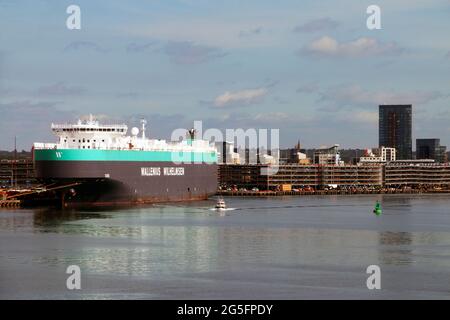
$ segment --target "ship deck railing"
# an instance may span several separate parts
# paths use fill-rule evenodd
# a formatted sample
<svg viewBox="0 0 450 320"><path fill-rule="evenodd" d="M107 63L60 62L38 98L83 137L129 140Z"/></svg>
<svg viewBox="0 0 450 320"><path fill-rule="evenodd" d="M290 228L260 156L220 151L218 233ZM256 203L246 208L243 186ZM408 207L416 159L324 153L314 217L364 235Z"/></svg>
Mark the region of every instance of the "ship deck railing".
<svg viewBox="0 0 450 320"><path fill-rule="evenodd" d="M34 149L37 150L83 150L118 151L144 151L167 152L216 152L216 149L202 148L189 147L183 146L183 148L147 148L143 147L139 148L129 148L125 146L123 147L101 147L88 149L78 148L73 148L59 144L39 143L34 143Z"/></svg>

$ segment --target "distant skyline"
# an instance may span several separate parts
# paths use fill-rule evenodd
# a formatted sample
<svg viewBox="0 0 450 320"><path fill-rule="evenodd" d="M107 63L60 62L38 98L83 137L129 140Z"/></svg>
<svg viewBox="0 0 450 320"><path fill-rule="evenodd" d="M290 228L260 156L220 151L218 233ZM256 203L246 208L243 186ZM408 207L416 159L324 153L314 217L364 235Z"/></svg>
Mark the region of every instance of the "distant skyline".
<svg viewBox="0 0 450 320"><path fill-rule="evenodd" d="M448 0L341 1L321 0L242 1L232 0L160 0L148 1L80 0L62 1L40 0L0 0L0 150L12 150L16 134L19 149L29 150L33 141L54 142L49 126L53 122L74 122L79 117L91 113L110 122L123 122L137 127L141 116L147 117L149 135L167 139L173 129L192 126L193 120L202 120L205 128L280 128L281 147L290 147L301 141L302 147L311 148L338 143L344 148L369 148L378 146L378 105L383 104L413 104L413 138L440 138L443 145L450 146L450 43L448 39L450 4ZM366 8L373 4L381 6L382 30L367 30L366 25ZM71 3L81 7L81 30L67 30L66 25L66 9Z"/></svg>

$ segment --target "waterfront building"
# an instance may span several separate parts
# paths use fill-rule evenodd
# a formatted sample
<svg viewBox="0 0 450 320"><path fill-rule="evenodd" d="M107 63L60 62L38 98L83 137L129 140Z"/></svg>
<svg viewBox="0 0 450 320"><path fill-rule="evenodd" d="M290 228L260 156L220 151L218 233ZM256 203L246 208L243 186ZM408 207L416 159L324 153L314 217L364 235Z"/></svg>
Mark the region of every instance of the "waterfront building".
<svg viewBox="0 0 450 320"><path fill-rule="evenodd" d="M274 166L266 165L219 165L219 184L222 188L245 189L250 190L256 187L261 190L278 190L282 187L288 185L293 189L299 189L308 187L319 188L333 185L339 187L361 187L386 186L390 187L409 186L415 188L425 186L437 186L450 187L450 164L435 163L434 160L399 160L388 162L369 163L354 165L316 165L282 164ZM266 172L274 173L267 176Z"/></svg>
<svg viewBox="0 0 450 320"><path fill-rule="evenodd" d="M367 149L365 154L359 160L360 163L384 163L392 161L396 161L396 149L394 148L380 147L382 148L372 149Z"/></svg>
<svg viewBox="0 0 450 320"><path fill-rule="evenodd" d="M384 183L387 186L450 186L450 166L447 162L446 164L436 163L432 160L419 160L415 161L409 161L405 162L399 161L391 162L385 166Z"/></svg>
<svg viewBox="0 0 450 320"><path fill-rule="evenodd" d="M340 157L339 149L339 145L335 143L332 147L319 149L314 152L314 164L323 165L338 165L343 164Z"/></svg>
<svg viewBox="0 0 450 320"><path fill-rule="evenodd" d="M440 139L416 139L416 159L432 159L439 163L447 162L446 146L440 146Z"/></svg>
<svg viewBox="0 0 450 320"><path fill-rule="evenodd" d="M298 141L298 142L294 148L282 149L281 149L279 153L280 153L279 163L282 164L302 164L306 165L311 164L311 159L307 157L306 150L301 149L300 141Z"/></svg>
<svg viewBox="0 0 450 320"><path fill-rule="evenodd" d="M311 164L311 159L307 157L306 153L302 152L299 150L295 148L291 149L284 149L280 150L280 158L279 160L280 164Z"/></svg>
<svg viewBox="0 0 450 320"><path fill-rule="evenodd" d="M379 147L387 147L396 149L396 159L403 160L412 159L412 105L379 105Z"/></svg>
<svg viewBox="0 0 450 320"><path fill-rule="evenodd" d="M344 186L369 186L382 185L383 170L381 165L319 165L282 164L277 166L257 165L219 165L219 184L224 187L229 187L238 189L243 188L249 190L256 187L262 190L277 190L280 186L289 185L293 188L314 187L318 187L331 185ZM266 172L274 172L270 175L264 174Z"/></svg>
<svg viewBox="0 0 450 320"><path fill-rule="evenodd" d="M240 160L239 153L237 153L237 149L235 148L234 143L225 141L219 141L221 142L216 142L216 148L218 151L218 163L225 164L239 164Z"/></svg>
<svg viewBox="0 0 450 320"><path fill-rule="evenodd" d="M8 159L0 160L0 188L21 187L29 186L35 184L34 172L33 163L31 159L20 159L14 160Z"/></svg>

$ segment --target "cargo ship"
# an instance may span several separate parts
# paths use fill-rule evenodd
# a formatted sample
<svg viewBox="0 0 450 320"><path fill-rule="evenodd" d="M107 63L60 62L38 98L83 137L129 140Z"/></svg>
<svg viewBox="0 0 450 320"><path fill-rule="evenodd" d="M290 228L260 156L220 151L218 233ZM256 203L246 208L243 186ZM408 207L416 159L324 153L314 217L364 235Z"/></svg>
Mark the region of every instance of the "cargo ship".
<svg viewBox="0 0 450 320"><path fill-rule="evenodd" d="M53 192L64 207L85 206L101 206L196 200L206 199L217 191L217 149L206 140L196 139L194 130L186 130L186 138L179 141L170 141L146 138L146 120L141 120L142 128L131 128L131 135L127 135L128 129L126 124L112 125L103 125L91 116L85 121L80 120L74 124L52 124L51 129L58 139L57 143L33 143L33 158L37 180Z"/></svg>

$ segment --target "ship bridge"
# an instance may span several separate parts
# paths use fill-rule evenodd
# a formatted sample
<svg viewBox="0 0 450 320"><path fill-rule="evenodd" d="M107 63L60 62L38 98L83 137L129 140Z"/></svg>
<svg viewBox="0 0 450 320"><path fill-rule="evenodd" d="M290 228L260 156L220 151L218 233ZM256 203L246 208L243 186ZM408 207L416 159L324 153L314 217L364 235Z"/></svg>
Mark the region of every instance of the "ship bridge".
<svg viewBox="0 0 450 320"><path fill-rule="evenodd" d="M100 124L99 121L93 119L93 115L90 115L89 119L85 121L80 120L75 124L52 124L51 127L52 131L59 139L58 143L54 148L85 149L106 149L114 145L116 145L121 138L125 137L128 130L128 126L124 124L104 125Z"/></svg>
<svg viewBox="0 0 450 320"><path fill-rule="evenodd" d="M106 133L109 135L121 136L125 136L127 132L128 128L126 124L110 125L100 125L99 121L93 119L92 114L89 119L84 122L79 119L77 124L52 124L51 126L52 130L57 136L61 136L67 134L76 134L78 135L96 133Z"/></svg>

